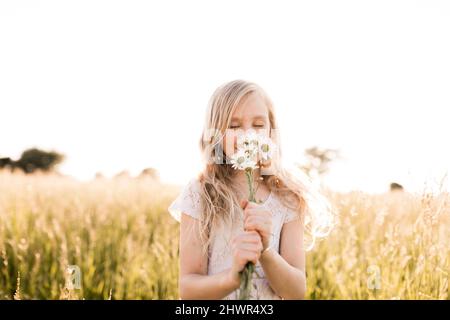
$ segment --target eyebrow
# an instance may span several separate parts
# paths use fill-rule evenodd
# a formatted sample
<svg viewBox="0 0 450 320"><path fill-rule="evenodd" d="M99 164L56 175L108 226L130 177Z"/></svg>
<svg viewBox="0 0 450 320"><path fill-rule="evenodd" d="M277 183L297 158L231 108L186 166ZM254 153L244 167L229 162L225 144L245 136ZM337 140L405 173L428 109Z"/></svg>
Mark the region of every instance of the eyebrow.
<svg viewBox="0 0 450 320"><path fill-rule="evenodd" d="M252 118L255 120L256 120L260 119L265 120L266 118L267 117L262 115L258 115ZM238 121L241 119L234 117L230 120L233 121Z"/></svg>

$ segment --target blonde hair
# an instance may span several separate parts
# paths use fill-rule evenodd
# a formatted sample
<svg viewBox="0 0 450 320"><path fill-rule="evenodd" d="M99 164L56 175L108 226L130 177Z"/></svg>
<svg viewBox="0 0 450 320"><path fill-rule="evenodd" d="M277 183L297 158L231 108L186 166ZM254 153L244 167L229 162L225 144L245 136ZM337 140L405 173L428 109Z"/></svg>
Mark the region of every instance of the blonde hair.
<svg viewBox="0 0 450 320"><path fill-rule="evenodd" d="M271 131L270 136L276 145L275 154L269 169L261 169L263 180L268 189L279 195L281 200L286 206L299 214L305 228L305 239L309 240L307 251L312 248L317 237L325 236L331 230L334 220L334 213L329 202L320 193L309 178L299 171L286 170L281 163L281 152L279 132L272 101L263 89L255 83L243 80L234 80L218 87L211 96L207 108L204 127L200 141L200 147L205 165L198 178L201 188L200 194L202 201L200 236L203 244L203 253L206 253L211 241L210 234L211 229L219 223L233 224L237 216L242 210L236 197L237 191L233 189L232 178L235 171L228 162L223 162L227 158L224 152L223 138L231 120L232 114L240 103L250 94L259 94L268 108L270 127Z"/></svg>

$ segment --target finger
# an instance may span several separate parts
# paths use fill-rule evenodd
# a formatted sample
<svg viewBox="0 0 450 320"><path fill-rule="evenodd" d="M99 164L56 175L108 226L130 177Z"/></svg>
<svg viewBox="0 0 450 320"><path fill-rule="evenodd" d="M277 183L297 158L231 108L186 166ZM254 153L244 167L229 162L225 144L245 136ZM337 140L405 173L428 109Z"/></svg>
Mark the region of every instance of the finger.
<svg viewBox="0 0 450 320"><path fill-rule="evenodd" d="M260 161L261 166L265 168L267 168L271 165L271 161L269 158L268 160L264 160Z"/></svg>
<svg viewBox="0 0 450 320"><path fill-rule="evenodd" d="M259 233L258 234L255 230L256 234L249 237L244 238L238 243L255 244L256 244L260 242L261 241Z"/></svg>
<svg viewBox="0 0 450 320"><path fill-rule="evenodd" d="M253 226L260 229L269 229L272 224L272 221L269 220L264 217L263 217L254 216L250 217L244 221L244 227L251 226Z"/></svg>
<svg viewBox="0 0 450 320"><path fill-rule="evenodd" d="M247 204L246 209L255 209L261 207L259 204L249 201L247 201Z"/></svg>
<svg viewBox="0 0 450 320"><path fill-rule="evenodd" d="M248 251L253 253L260 252L262 248L262 243L244 243L239 246L239 250Z"/></svg>
<svg viewBox="0 0 450 320"><path fill-rule="evenodd" d="M262 241L261 234L256 230L252 230L253 234L248 238L249 240L247 241L252 242L256 242L258 243Z"/></svg>
<svg viewBox="0 0 450 320"><path fill-rule="evenodd" d="M234 238L233 237L232 244L238 244L238 243L250 241L258 238L259 236L259 235L256 231L246 230L245 231Z"/></svg>
<svg viewBox="0 0 450 320"><path fill-rule="evenodd" d="M247 205L247 207L248 208L244 209L244 220L246 219L250 216L258 215L258 212L253 209L249 209Z"/></svg>
<svg viewBox="0 0 450 320"><path fill-rule="evenodd" d="M259 222L259 221L263 222L268 220L267 219L266 217L254 214L250 215L249 215L245 218L244 223L247 222L251 221L255 222L255 221Z"/></svg>
<svg viewBox="0 0 450 320"><path fill-rule="evenodd" d="M244 259L248 261L252 261L255 265L257 262L258 258L258 254L257 252L247 251L242 251L241 256Z"/></svg>
<svg viewBox="0 0 450 320"><path fill-rule="evenodd" d="M263 217L255 216L250 216L246 218L244 222L244 227L246 228L251 227L256 228L260 228L266 225L266 221Z"/></svg>
<svg viewBox="0 0 450 320"><path fill-rule="evenodd" d="M245 216L253 216L251 215L257 216L261 216L268 217L268 211L263 208L249 208L247 205L247 207L244 211Z"/></svg>
<svg viewBox="0 0 450 320"><path fill-rule="evenodd" d="M259 229L259 228L258 224L254 224L256 223L250 221L250 222L245 223L244 226L245 230L252 231L258 231Z"/></svg>
<svg viewBox="0 0 450 320"><path fill-rule="evenodd" d="M243 242L248 242L248 237L246 233L243 233L233 238L231 244L234 246L236 246Z"/></svg>
<svg viewBox="0 0 450 320"><path fill-rule="evenodd" d="M252 226L250 226L246 229L257 232L258 233L258 237L260 238L266 235L267 234L268 234L266 230L267 229L263 229L258 227Z"/></svg>
<svg viewBox="0 0 450 320"><path fill-rule="evenodd" d="M248 230L244 232L246 233L245 237L246 239L255 240L259 241L260 239L260 235L258 231L256 230Z"/></svg>
<svg viewBox="0 0 450 320"><path fill-rule="evenodd" d="M257 232L259 240L260 241L266 237L269 237L267 236L271 235L271 228L267 225L254 225L250 224L245 227L246 229L247 230Z"/></svg>
<svg viewBox="0 0 450 320"><path fill-rule="evenodd" d="M244 214L244 215L243 219L244 223L250 219L251 220L253 219L259 221L263 221L268 222L272 220L272 219L271 215L270 217L263 213L264 212L254 211L249 211L249 213Z"/></svg>

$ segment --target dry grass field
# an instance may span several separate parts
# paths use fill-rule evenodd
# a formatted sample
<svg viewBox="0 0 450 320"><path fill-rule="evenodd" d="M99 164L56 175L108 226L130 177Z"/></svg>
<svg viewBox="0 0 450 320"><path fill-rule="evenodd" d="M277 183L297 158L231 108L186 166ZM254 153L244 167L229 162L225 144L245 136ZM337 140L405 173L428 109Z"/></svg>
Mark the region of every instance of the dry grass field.
<svg viewBox="0 0 450 320"><path fill-rule="evenodd" d="M59 176L38 174L28 176L16 173L0 172L0 299L178 299L178 223L167 213L167 207L179 191L176 187L160 185L151 179L99 179L88 182L80 182ZM415 195L404 192L372 195L359 192L345 194L333 193L327 194L339 210L339 223L327 238L317 243L314 249L307 253L307 299L449 299L450 241L450 196L444 193ZM67 270L67 266L78 266L80 287L73 287L73 279Z"/></svg>

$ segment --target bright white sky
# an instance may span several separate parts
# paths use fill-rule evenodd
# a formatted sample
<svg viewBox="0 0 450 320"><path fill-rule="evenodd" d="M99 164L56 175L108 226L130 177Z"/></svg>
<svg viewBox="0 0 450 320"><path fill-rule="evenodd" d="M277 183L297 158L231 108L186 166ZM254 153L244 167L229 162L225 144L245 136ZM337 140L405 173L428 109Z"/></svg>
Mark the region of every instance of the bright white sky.
<svg viewBox="0 0 450 320"><path fill-rule="evenodd" d="M68 155L61 171L82 179L92 178L97 171L109 176L127 168L133 176L146 167L156 167L166 182L185 183L200 167L198 144L207 102L214 89L222 83L239 78L257 82L268 92L275 104L286 163L301 162L304 148L316 145L326 148L340 148L346 159L335 163L326 181L332 187L339 190L359 189L376 192L384 192L391 181L398 181L411 190L422 190L425 179L437 179L450 169L450 152L447 141L450 136L448 111L450 106L450 1L223 1L0 1L0 156L19 157L22 150L34 146L45 149L54 149Z"/></svg>

